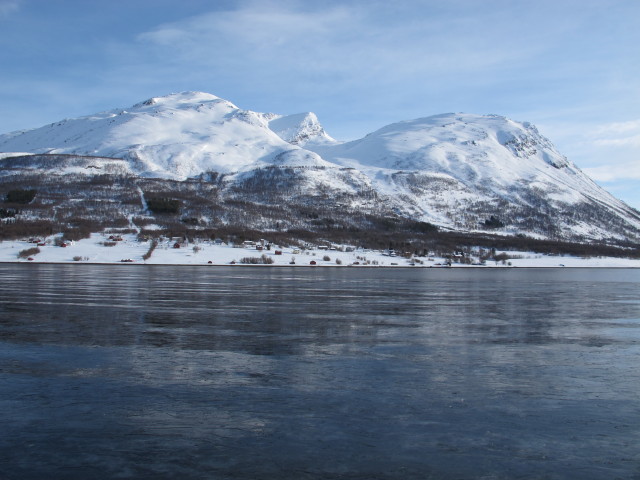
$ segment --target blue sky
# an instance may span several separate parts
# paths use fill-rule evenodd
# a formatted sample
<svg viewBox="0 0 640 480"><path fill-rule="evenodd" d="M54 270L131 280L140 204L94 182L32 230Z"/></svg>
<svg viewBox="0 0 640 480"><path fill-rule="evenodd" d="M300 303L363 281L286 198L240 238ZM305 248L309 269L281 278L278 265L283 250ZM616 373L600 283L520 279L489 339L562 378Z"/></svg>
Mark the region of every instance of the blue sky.
<svg viewBox="0 0 640 480"><path fill-rule="evenodd" d="M314 111L330 135L342 140L355 139L389 123L448 112L494 113L533 123L570 159L612 193L640 210L640 0L409 0L403 1L265 0L0 0L0 132L37 127L57 120L130 105L150 97L186 90L201 90L223 97L246 109L285 114Z"/></svg>

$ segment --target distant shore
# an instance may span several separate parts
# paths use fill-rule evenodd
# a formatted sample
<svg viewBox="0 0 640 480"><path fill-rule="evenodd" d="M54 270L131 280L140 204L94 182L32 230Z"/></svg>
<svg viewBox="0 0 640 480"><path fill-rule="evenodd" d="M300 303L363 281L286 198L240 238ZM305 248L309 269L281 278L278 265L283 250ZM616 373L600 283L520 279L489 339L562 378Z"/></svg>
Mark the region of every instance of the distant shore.
<svg viewBox="0 0 640 480"><path fill-rule="evenodd" d="M29 239L0 242L0 263L67 264L175 265L204 266L315 267L460 268L640 268L640 260L634 259L607 257L588 257L545 255L531 252L497 251L496 255L500 260L480 259L472 254L443 257L434 255L418 256L404 252L371 250L342 245L294 247L252 243L236 246L210 241L188 242L167 239L152 245L151 241L139 241L135 234L118 235L116 240L106 234L94 234L89 238L63 244L56 236L39 239Z"/></svg>

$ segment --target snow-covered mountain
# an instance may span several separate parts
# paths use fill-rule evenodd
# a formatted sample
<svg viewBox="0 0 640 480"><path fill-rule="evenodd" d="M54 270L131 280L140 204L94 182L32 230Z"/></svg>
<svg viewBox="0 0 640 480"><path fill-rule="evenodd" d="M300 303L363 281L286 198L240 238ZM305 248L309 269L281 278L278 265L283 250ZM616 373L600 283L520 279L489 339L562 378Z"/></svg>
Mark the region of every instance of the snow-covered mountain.
<svg viewBox="0 0 640 480"><path fill-rule="evenodd" d="M269 123L269 127L282 139L291 144L306 147L314 145L321 146L339 143L326 133L315 114L311 112L296 114L285 116L275 116Z"/></svg>
<svg viewBox="0 0 640 480"><path fill-rule="evenodd" d="M327 165L318 156L289 143L268 127L271 121L287 120L272 114L263 114L241 109L230 102L207 93L197 92L184 92L157 98L152 98L126 109L118 109L79 118L63 120L37 129L11 133L0 137L0 151L23 151L41 153L123 158L129 160L133 171L146 176L180 179L185 179L207 171L236 172L284 162L297 166L314 166ZM300 118L301 125L297 126L291 120L285 132L293 138L312 137L315 133L307 128L306 118Z"/></svg>
<svg viewBox="0 0 640 480"><path fill-rule="evenodd" d="M484 212L492 210L496 217L511 218L511 225L536 221L535 230L544 231L544 219L535 220L541 213L555 210L573 213L561 230L580 231L588 236L606 236L607 229L593 221L591 209L596 206L607 209L614 216L621 216L635 228L639 226L638 213L602 189L565 157L532 124L516 122L499 115L443 114L385 126L361 139L346 143L312 149L326 160L365 173L377 191L402 200L404 209L414 215L429 217L432 222L472 230Z"/></svg>
<svg viewBox="0 0 640 480"><path fill-rule="evenodd" d="M328 207L398 216L457 230L474 231L490 228L496 232L568 239L637 239L640 235L640 214L599 187L564 156L530 124L517 122L498 115L446 114L391 124L355 141L340 143L329 136L313 113L281 115L243 110L223 99L203 92L185 92L147 100L131 107L58 122L40 128L0 135L0 152L23 152L123 159L118 167L136 176L174 180L224 178L221 188L230 197L246 196L254 201L287 203L320 201ZM10 158L0 161L0 168L8 168L16 161ZM64 173L62 164L49 170Z"/></svg>

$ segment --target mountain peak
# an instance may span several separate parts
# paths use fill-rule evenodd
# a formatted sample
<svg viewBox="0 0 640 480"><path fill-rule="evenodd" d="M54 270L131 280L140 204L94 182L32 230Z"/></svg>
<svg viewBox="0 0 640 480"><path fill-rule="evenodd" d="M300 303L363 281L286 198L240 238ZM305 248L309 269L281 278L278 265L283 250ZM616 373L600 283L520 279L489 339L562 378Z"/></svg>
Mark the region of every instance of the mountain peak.
<svg viewBox="0 0 640 480"><path fill-rule="evenodd" d="M212 103L218 103L222 102L227 103L235 108L238 108L230 102L210 93L195 91L184 91L177 93L173 93L163 96L150 98L142 102L135 104L133 108L156 107L161 107L159 106L178 108L187 106L196 106L200 104Z"/></svg>
<svg viewBox="0 0 640 480"><path fill-rule="evenodd" d="M305 146L308 144L331 144L336 143L335 139L328 135L313 112L306 112L284 116L277 116L269 121L269 128L285 141L294 145Z"/></svg>
<svg viewBox="0 0 640 480"><path fill-rule="evenodd" d="M534 126L525 122L518 122L499 115L484 115L464 113L447 113L398 122L383 127L361 139L345 143L329 150L316 149L328 159L351 166L364 165L380 168L403 170L430 170L449 173L455 172L459 167L471 165L477 172L487 171L486 166L502 170L509 176L514 173L521 174L539 160L556 168L566 167L570 163L560 154L549 140L542 136Z"/></svg>
<svg viewBox="0 0 640 480"><path fill-rule="evenodd" d="M354 208L375 212L382 208L397 215L460 230L477 230L491 216L499 217L506 233L534 233L539 236L573 238L603 238L615 229L620 237L636 238L640 229L640 216L596 185L552 145L533 125L498 115L448 113L393 123L353 142L339 143L328 135L313 112L283 115L242 110L230 102L209 93L188 91L148 99L126 110L118 109L55 123L31 130L0 135L0 151L78 156L122 159L131 175L182 180L215 173L224 175L229 195L252 191L254 195L284 195L282 203L290 202L292 192L324 202L349 198Z"/></svg>

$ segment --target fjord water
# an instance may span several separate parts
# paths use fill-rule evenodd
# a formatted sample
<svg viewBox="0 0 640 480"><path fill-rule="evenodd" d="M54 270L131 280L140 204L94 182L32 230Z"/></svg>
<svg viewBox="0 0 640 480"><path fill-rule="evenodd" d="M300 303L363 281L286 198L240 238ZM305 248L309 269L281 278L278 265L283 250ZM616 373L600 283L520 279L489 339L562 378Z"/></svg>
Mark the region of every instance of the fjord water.
<svg viewBox="0 0 640 480"><path fill-rule="evenodd" d="M0 265L0 476L3 480L115 478L245 479L570 478L593 479L638 478L640 466L640 270L573 269L465 269L299 268L55 265Z"/></svg>

